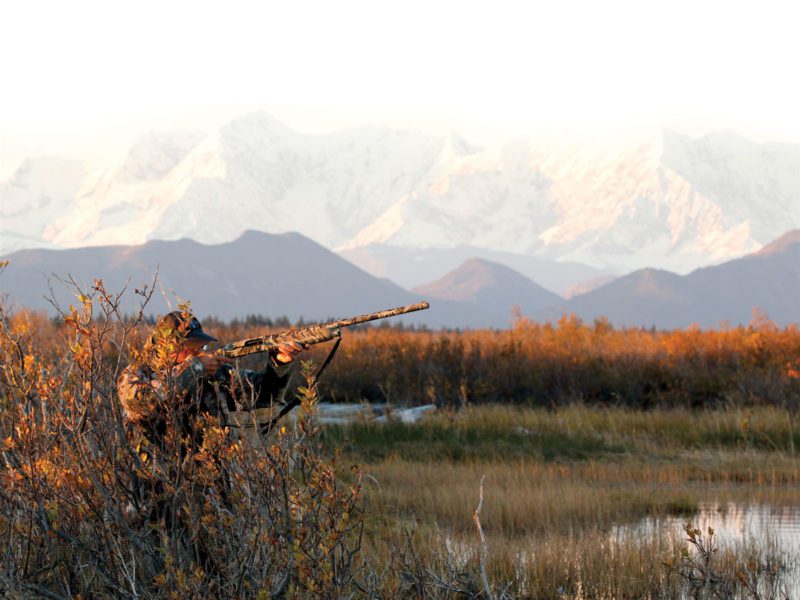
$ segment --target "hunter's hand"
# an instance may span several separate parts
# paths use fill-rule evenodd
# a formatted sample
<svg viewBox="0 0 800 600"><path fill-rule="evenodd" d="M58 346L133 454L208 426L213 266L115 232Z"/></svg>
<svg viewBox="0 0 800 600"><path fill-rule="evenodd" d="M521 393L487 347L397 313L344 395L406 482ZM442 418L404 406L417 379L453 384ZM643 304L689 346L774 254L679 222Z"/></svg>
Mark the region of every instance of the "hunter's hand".
<svg viewBox="0 0 800 600"><path fill-rule="evenodd" d="M285 364L292 362L300 352L306 349L307 345L297 342L287 342L279 345L277 353L275 357L278 362Z"/></svg>
<svg viewBox="0 0 800 600"><path fill-rule="evenodd" d="M203 365L205 373L213 376L222 365L233 363L233 359L228 358L214 353L202 352L196 355L196 357L201 363Z"/></svg>

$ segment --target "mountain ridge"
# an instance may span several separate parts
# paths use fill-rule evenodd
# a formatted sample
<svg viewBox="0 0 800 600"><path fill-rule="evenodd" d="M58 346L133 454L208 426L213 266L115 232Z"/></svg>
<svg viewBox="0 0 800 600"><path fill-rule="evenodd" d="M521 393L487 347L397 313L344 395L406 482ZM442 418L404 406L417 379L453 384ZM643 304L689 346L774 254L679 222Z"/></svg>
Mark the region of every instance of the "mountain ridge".
<svg viewBox="0 0 800 600"><path fill-rule="evenodd" d="M542 311L534 316L540 319L552 319L563 313L572 313L588 321L602 317L619 326L681 328L696 324L702 327L717 327L724 323L733 326L744 326L751 322L755 313L765 314L779 326L800 322L800 228L786 233L760 251L713 266L703 267L684 275L653 269L638 270L566 302L554 311Z"/></svg>
<svg viewBox="0 0 800 600"><path fill-rule="evenodd" d="M512 320L512 306L519 305L523 315L542 321L555 321L565 314L573 314L586 321L603 317L615 326L681 328L696 324L707 328L748 325L756 314L769 316L779 327L800 321L800 230L789 231L762 250L718 265L699 268L685 275L654 268L641 269L562 302L518 272L484 259L472 259L434 283L408 292L387 279L376 278L299 233L271 234L250 230L232 242L205 244L186 238L178 241L151 241L138 246L112 246L71 249L22 250L5 257L11 262L0 276L0 295L7 294L11 306L49 310L47 273L65 278L69 275L88 287L95 278L101 278L112 292L149 283L158 267L160 286L152 306L153 314L171 308L164 298L189 299L196 313L230 319L250 314L321 321L333 316L347 316L429 299L433 308L403 321L433 327L507 328ZM63 307L75 302L72 294L56 280L52 288ZM129 292L128 300L138 299Z"/></svg>
<svg viewBox="0 0 800 600"><path fill-rule="evenodd" d="M550 291L560 295L566 294L571 288L584 285L591 289L593 280L607 280L615 275L580 263L562 262L530 256L488 250L472 246L458 246L450 248L413 248L395 247L376 244L336 252L342 257L377 277L385 277L408 289L439 279L457 268L466 260L478 258L502 264L515 270Z"/></svg>
<svg viewBox="0 0 800 600"><path fill-rule="evenodd" d="M474 258L466 261L457 268L436 281L413 288L411 292L437 299L473 303L488 313L497 315L496 319L509 318L516 310L523 314L529 314L561 303L563 299L505 265L479 258Z"/></svg>
<svg viewBox="0 0 800 600"><path fill-rule="evenodd" d="M82 285L90 287L95 278L102 279L108 290L115 293L128 286L123 311L133 312L139 299L131 290L151 283L157 270L159 287L149 306L151 314L165 313L183 300L190 300L195 314L230 319L252 314L322 321L333 315L348 316L418 302L420 298L387 280L379 280L339 257L312 240L298 233L270 234L250 230L232 242L205 244L186 238L175 241L154 240L135 246L116 245L54 250L21 250L6 256L10 263L0 277L0 291L6 294L9 305L53 312L51 304L45 299L53 275L64 279L71 276ZM478 307L463 303L437 301L429 310L403 318L403 323L440 327L494 324ZM73 291L55 281L51 289L61 307L75 302Z"/></svg>

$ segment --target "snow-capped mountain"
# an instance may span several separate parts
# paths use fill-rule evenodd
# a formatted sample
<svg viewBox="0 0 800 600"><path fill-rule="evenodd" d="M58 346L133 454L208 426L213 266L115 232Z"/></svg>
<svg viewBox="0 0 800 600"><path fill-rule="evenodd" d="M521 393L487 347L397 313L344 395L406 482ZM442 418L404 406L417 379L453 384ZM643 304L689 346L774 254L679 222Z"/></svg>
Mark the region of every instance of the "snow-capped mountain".
<svg viewBox="0 0 800 600"><path fill-rule="evenodd" d="M52 247L55 233L51 225L73 211L81 188L88 174L86 165L79 161L50 158L38 158L25 160L8 181L0 183L0 255L19 248L34 247Z"/></svg>
<svg viewBox="0 0 800 600"><path fill-rule="evenodd" d="M800 146L755 143L729 133L696 139L670 132L655 132L622 141L521 140L492 151L477 149L455 135L439 136L377 128L362 128L324 135L300 134L261 112L235 119L209 135L176 132L143 136L114 166L95 170L71 161L35 160L26 162L9 181L0 184L0 255L22 247L74 247L109 244L139 244L152 239L174 240L186 237L207 243L232 241L248 228L273 233L297 231L332 249L348 250L373 246L408 248L450 248L470 246L497 252L582 263L607 271L622 272L646 266L684 272L752 252L790 228L800 226Z"/></svg>
<svg viewBox="0 0 800 600"><path fill-rule="evenodd" d="M255 229L267 232L298 231L330 247L348 242L352 236L375 219L396 200L423 186L455 157L474 150L455 136L446 139L381 129L359 129L331 135L305 135L291 130L269 116L259 113L236 119L204 139L190 134L149 135L138 141L120 164L94 175L75 196L71 213L59 217L44 240L59 247L74 247L116 243L135 244L151 239L173 240L187 237L211 244L235 240L244 230Z"/></svg>
<svg viewBox="0 0 800 600"><path fill-rule="evenodd" d="M616 271L655 265L680 272L748 253L800 221L800 147L781 145L759 145L734 135L708 136L697 141L668 131L646 139L614 144L520 142L505 147L501 152L469 156L454 162L448 172L428 188L400 200L354 238L351 248L370 244L419 245L423 237L450 246L468 244L516 253L580 262Z"/></svg>

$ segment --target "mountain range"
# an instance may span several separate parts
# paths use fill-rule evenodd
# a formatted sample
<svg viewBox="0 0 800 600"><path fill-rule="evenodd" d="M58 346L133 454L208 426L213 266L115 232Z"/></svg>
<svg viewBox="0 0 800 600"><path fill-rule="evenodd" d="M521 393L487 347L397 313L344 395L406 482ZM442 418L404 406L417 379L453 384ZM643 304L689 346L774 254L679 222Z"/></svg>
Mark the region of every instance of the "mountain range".
<svg viewBox="0 0 800 600"><path fill-rule="evenodd" d="M539 320L554 320L571 313L588 322L604 317L617 326L638 326L668 329L696 324L705 327L747 325L756 315L766 316L780 326L800 321L800 230L792 230L755 253L714 266L701 268L685 275L649 268L641 269L566 300L505 265L482 259L471 259L439 279L408 291L388 280L375 277L301 234L268 234L249 230L232 242L208 246L191 240L153 241L137 246L111 246L61 250L22 250L8 255L9 265L0 275L0 295L6 294L6 304L55 311L45 297L51 294L62 307L74 302L78 291L60 282L71 277L85 288L96 278L102 278L110 292L128 288L122 308L130 313L141 298L132 291L150 283L157 271L159 287L147 311L160 314L184 299L190 300L195 314L230 319L251 314L319 321L429 300L430 310L397 318L399 322L430 327L509 327L515 312Z"/></svg>
<svg viewBox="0 0 800 600"><path fill-rule="evenodd" d="M454 134L439 136L380 128L361 128L323 135L300 134L266 114L256 113L237 118L210 133L180 132L150 133L140 138L125 155L102 166L55 158L30 158L0 188L0 255L22 248L75 248L87 246L139 245L151 240L193 239L206 245L235 241L246 229L274 233L295 231L347 256L383 256L382 260L355 260L376 274L397 276L389 266L411 253L445 253L467 247L480 250L475 256L492 261L504 256L521 263L538 261L540 273L524 272L552 290L563 294L582 281L649 267L684 273L754 252L788 229L800 226L800 145L759 144L726 132L695 139L675 132L653 131L616 139L522 139L493 150L480 149ZM543 273L557 271L560 263L568 263L577 276L546 284ZM445 274L440 267L437 272L420 270L420 278L404 277L404 286L422 285Z"/></svg>
<svg viewBox="0 0 800 600"><path fill-rule="evenodd" d="M780 327L800 322L800 230L792 230L755 253L711 267L700 268L684 276L662 270L648 268L637 271L567 301L554 310L536 312L533 316L539 319L553 319L560 315L573 313L588 322L602 317L617 325L656 327L667 329L686 327L695 324L707 328L746 325L754 319L767 317Z"/></svg>
<svg viewBox="0 0 800 600"><path fill-rule="evenodd" d="M143 298L134 291L144 290L156 281L155 292L146 308L146 314L163 314L187 299L199 317L215 316L227 320L255 314L273 318L288 317L293 323L301 319L317 321L348 317L417 302L424 299L387 280L375 278L311 240L296 233L276 234L248 231L234 241L215 245L201 244L192 240L152 241L136 246L103 246L61 250L41 249L20 250L7 256L8 266L0 275L0 294L11 308L26 307L56 313L51 299L64 309L74 303L82 291L90 292L94 279L101 279L110 293L122 292L121 310L128 313L136 311ZM438 300L428 310L395 318L394 322L432 327L508 326L510 313L499 319L473 304ZM78 282L79 290L69 284L70 279Z"/></svg>

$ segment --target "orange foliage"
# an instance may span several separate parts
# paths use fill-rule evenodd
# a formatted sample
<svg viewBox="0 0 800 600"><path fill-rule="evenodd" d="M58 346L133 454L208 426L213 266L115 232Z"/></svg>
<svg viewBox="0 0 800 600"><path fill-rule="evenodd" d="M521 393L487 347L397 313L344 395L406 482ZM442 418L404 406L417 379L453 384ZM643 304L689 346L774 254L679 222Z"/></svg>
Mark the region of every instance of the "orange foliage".
<svg viewBox="0 0 800 600"><path fill-rule="evenodd" d="M444 404L501 402L553 406L574 402L622 404L634 407L665 406L694 406L723 403L797 405L800 385L796 375L800 372L800 331L795 327L780 329L762 322L751 326L713 330L693 328L670 331L614 328L605 320L586 325L574 317L564 317L555 324L518 320L512 329L453 332L434 332L376 328L344 332L345 339L327 375L323 391L329 399L356 401L363 399L407 403L424 403L433 399ZM224 330L217 333L226 340Z"/></svg>
<svg viewBox="0 0 800 600"><path fill-rule="evenodd" d="M314 425L306 416L316 403L315 385L309 373L303 398L304 410L292 431L282 430L269 448L219 427L219 422L201 415L195 424L206 432L201 446L196 448L179 438L180 429L167 422L164 443L140 453L142 442L125 429L115 383L122 367L138 354L149 334L140 316L128 320L119 313L116 300L98 283L57 321L36 313L5 314L0 305L0 539L5 540L0 571L0 594L11 597L234 598L279 597L291 591L301 597L336 597L351 586L358 561L362 522L360 476L356 471L347 485L340 480L331 461L323 455Z"/></svg>
<svg viewBox="0 0 800 600"><path fill-rule="evenodd" d="M511 329L438 332L387 327L357 327L343 331L344 341L326 373L320 392L325 400L388 402L406 404L438 403L452 405L495 402L551 406L573 402L619 404L635 407L666 406L694 406L725 403L797 406L800 392L800 329L794 326L780 329L761 316L746 327L703 330L696 327L667 331L634 328L617 329L601 318L589 325L572 316L564 316L555 323L539 323L520 317ZM22 312L9 318L9 330L35 339L35 350L20 355L28 386L47 398L64 386L59 372L44 377L36 365L53 358L68 344L74 360L84 369L93 355L84 338L70 337L70 327L41 315ZM239 322L226 324L210 319L204 327L224 342L265 334L267 328ZM130 331L124 348L106 346L101 353L106 359L125 362L136 356L149 336L149 326L143 325ZM319 363L328 348L316 346L309 353Z"/></svg>

